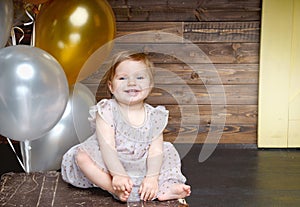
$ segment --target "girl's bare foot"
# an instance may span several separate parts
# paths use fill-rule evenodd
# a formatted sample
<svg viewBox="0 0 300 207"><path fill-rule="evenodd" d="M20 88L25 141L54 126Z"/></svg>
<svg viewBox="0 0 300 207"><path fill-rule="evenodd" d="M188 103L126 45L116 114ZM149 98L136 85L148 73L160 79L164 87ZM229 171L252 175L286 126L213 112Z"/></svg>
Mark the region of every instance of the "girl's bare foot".
<svg viewBox="0 0 300 207"><path fill-rule="evenodd" d="M127 191L116 191L118 190L114 191L113 195L117 197L120 201L125 202L126 202L129 197L130 193Z"/></svg>
<svg viewBox="0 0 300 207"><path fill-rule="evenodd" d="M164 194L158 197L158 200L162 201L175 199L184 198L191 195L191 189L189 185L181 184L173 184L175 185L171 186L170 190Z"/></svg>

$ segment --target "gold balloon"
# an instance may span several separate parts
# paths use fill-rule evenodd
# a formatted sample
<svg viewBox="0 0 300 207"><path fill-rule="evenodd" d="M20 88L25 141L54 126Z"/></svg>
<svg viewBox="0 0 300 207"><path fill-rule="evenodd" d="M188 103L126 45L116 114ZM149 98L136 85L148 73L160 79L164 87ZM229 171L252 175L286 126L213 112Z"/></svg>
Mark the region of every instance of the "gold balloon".
<svg viewBox="0 0 300 207"><path fill-rule="evenodd" d="M24 3L30 3L38 5L38 4L42 4L48 1L49 0L23 0Z"/></svg>
<svg viewBox="0 0 300 207"><path fill-rule="evenodd" d="M71 85L80 80L78 76L83 65L88 58L100 47L114 38L116 30L114 14L109 4L104 0L68 0L64 1L60 0L54 0L42 5L41 9L36 18L35 27L35 46L40 48L48 52L56 58L62 66L66 74L70 86ZM95 65L88 70L90 74L95 71L101 66ZM80 78L83 79L82 75Z"/></svg>

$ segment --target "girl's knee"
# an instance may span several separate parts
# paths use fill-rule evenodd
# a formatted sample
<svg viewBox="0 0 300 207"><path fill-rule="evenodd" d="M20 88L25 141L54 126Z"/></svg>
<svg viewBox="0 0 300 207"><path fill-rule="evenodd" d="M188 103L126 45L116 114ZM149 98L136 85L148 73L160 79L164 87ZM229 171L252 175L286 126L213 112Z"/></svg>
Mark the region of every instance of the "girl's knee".
<svg viewBox="0 0 300 207"><path fill-rule="evenodd" d="M88 155L84 150L78 149L77 154L76 152L75 158L77 165L81 166L82 164L87 163L88 160L90 159Z"/></svg>

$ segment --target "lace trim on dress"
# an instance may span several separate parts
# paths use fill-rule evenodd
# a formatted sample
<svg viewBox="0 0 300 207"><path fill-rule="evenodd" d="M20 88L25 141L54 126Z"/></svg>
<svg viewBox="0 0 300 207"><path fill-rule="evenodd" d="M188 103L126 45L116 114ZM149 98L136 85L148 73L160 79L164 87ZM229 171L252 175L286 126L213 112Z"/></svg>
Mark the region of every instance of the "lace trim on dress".
<svg viewBox="0 0 300 207"><path fill-rule="evenodd" d="M115 127L117 132L123 137L129 139L127 140L133 141L139 143L149 143L161 133L162 133L166 126L168 121L168 111L162 106L153 107L148 104L145 105L146 118L144 124L138 127L132 126L128 124L119 110L116 100L112 99L108 100L103 98L96 106L92 106L89 111L90 115L89 120L92 128L95 130L96 123L96 114L98 113L105 122L113 127Z"/></svg>

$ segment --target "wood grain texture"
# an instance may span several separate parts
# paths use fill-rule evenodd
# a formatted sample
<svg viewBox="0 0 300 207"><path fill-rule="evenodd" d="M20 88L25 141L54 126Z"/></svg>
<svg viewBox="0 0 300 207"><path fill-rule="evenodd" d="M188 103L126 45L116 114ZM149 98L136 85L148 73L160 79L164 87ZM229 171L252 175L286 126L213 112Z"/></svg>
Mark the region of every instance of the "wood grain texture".
<svg viewBox="0 0 300 207"><path fill-rule="evenodd" d="M224 85L258 85L258 64L193 64L195 63L190 64L178 63L179 64L171 63L155 63L155 84L173 84L178 83L178 78L182 79L186 84L191 85L213 85L222 83ZM82 83L91 84L98 84L100 83L105 71L103 70L99 70L86 78ZM170 72L174 74L173 76L170 76Z"/></svg>
<svg viewBox="0 0 300 207"><path fill-rule="evenodd" d="M124 1L109 0L117 18L117 38L129 35L126 40L118 43L121 48L142 48L141 51L146 52L155 64L155 87L147 101L153 105L165 105L170 112L168 127L165 131L165 139L171 141L204 143L212 124L211 120L217 115L212 113L212 108L219 109L217 113L222 114L226 119L223 133L220 140L221 143L256 143L257 131L257 108L259 61L261 6L261 0L243 0L239 1L217 0L203 0L197 1L175 0L149 1L145 0L137 1L130 0ZM109 97L104 87L100 82L104 71L99 71L83 81L92 91L98 100ZM130 35L144 31L149 31L153 34L138 39ZM176 38L164 38L161 32L166 32L184 39L183 43L179 43ZM197 130L196 140L192 138ZM198 110L199 114L195 112L194 104ZM198 120L200 115L200 120L198 125L194 123ZM182 132L180 138L177 137L179 132ZM161 51L155 54L150 51ZM224 96L226 100L225 108L224 105ZM184 57L182 60L177 57Z"/></svg>
<svg viewBox="0 0 300 207"><path fill-rule="evenodd" d="M97 206L118 207L122 207L126 206L126 203L122 203L112 198L110 194L98 188L82 189L73 187L63 181L59 172L52 171L48 171L44 173L9 173L2 175L0 186L0 206L46 207L78 206L87 207ZM147 206L152 207L163 207L161 206L177 207L181 204L176 200L161 202L155 201L147 202Z"/></svg>
<svg viewBox="0 0 300 207"><path fill-rule="evenodd" d="M215 126L211 127L218 127L222 129L222 132L212 132L212 135L215 135L213 140L211 142L208 138L208 133L210 129L211 125L186 125L182 126L178 125L171 125L169 124L164 132L164 140L169 141L175 143L205 143L203 142L218 144L241 144L239 143L248 144L255 144L257 135L257 125L240 125L242 124L235 125ZM181 133L179 137L179 132Z"/></svg>
<svg viewBox="0 0 300 207"><path fill-rule="evenodd" d="M219 0L201 0L197 1L181 0L125 0L107 0L112 8L116 18L116 43L120 49L139 48L150 56L156 67L155 83L156 87L147 101L153 105L165 105L170 111L170 119L165 138L169 140L176 140L176 134L180 131L186 132L181 140L183 142L193 142L191 135L195 128L199 128L196 142L203 143L210 128L213 115L210 108L223 107L225 95L226 100L224 117L226 117L225 129L221 139L222 143L256 143L259 72L260 63L259 59L262 0L241 0L237 1ZM97 100L109 97L100 81L105 70L99 70L82 81L95 95ZM193 122L199 119L191 110L195 104L200 112L200 123L197 127ZM31 29L28 25L25 29L25 37L22 43L29 44ZM152 34L136 38L135 34L146 31ZM187 122L191 126L180 126L182 119L191 120ZM188 118L182 117L180 111L184 110Z"/></svg>
<svg viewBox="0 0 300 207"><path fill-rule="evenodd" d="M224 104L224 100L228 104L235 104L248 105L257 104L257 85L226 85L222 86L216 85L175 85L177 84L171 85L156 85L149 97L147 99L148 104L170 105L178 104L182 105L193 104L207 105L214 104L212 105ZM86 84L92 93L96 95L96 99L99 100L103 98L109 98L106 90L103 90L105 86L101 84Z"/></svg>
<svg viewBox="0 0 300 207"><path fill-rule="evenodd" d="M166 32L183 37L187 40L191 41L194 43L204 42L202 43L213 42L259 42L260 34L260 22L256 21L234 22L169 22L117 22L117 32L116 37L120 37L126 35L136 32L149 31ZM145 41L149 41L149 39L145 39Z"/></svg>
<svg viewBox="0 0 300 207"><path fill-rule="evenodd" d="M260 34L260 22L189 22L184 24L184 28L183 30L184 34L184 38L189 40L195 43L198 42L259 42Z"/></svg>
<svg viewBox="0 0 300 207"><path fill-rule="evenodd" d="M199 44L182 44L172 43L172 39L165 43L163 43L159 36L154 36L153 34L148 38L147 36L137 42L136 41L137 36L133 35L117 43L118 50L137 50L140 52L150 53L151 59L154 63L183 63L176 57L181 57L184 59L184 63L193 63L202 64L206 63L213 64L259 64L259 57L258 53L259 47L259 43L215 43L207 44L203 43ZM151 54L152 51L158 51L158 52ZM158 38L156 39L148 39L150 38Z"/></svg>
<svg viewBox="0 0 300 207"><path fill-rule="evenodd" d="M221 1L215 0L187 1L189 0L175 0L169 1L165 0L159 1L150 1L144 0L138 1L130 0L124 1L108 0L116 15L118 21L193 21L223 21L240 20L238 21L247 20L260 20L261 2L260 0L253 0L249 1L245 0L237 1L231 1L225 0Z"/></svg>

